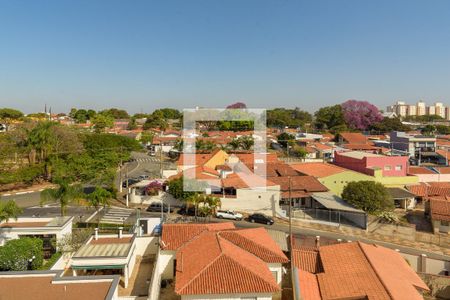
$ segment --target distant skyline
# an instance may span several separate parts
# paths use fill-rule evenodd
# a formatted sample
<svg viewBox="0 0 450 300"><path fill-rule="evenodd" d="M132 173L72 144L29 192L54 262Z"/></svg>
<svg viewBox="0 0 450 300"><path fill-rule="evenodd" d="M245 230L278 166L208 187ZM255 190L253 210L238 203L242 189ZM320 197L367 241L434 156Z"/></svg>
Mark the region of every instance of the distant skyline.
<svg viewBox="0 0 450 300"><path fill-rule="evenodd" d="M126 109L131 113L152 111L157 108L223 107L239 100L254 108L297 107L312 112L320 107L344 102L349 99L366 100L382 109L398 100L414 103L421 99L430 104L439 101L450 105L450 0L423 1L407 0L391 1L332 0L302 1L228 0L220 1L206 0L138 1L126 2L117 0L37 1L16 1L0 0L0 107L13 107L28 113L43 110L45 102L55 112L68 112L71 107L99 109L114 107Z"/></svg>

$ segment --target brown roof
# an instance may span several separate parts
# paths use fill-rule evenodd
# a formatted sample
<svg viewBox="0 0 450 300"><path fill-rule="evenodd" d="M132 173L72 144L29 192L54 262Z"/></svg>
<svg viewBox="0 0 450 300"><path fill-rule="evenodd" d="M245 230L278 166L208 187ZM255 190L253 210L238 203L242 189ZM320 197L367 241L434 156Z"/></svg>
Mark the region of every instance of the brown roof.
<svg viewBox="0 0 450 300"><path fill-rule="evenodd" d="M436 174L436 173L429 169L425 167L422 167L410 166L407 173L410 175L423 174Z"/></svg>
<svg viewBox="0 0 450 300"><path fill-rule="evenodd" d="M343 138L344 142L345 141L349 144L367 144L368 139L367 138L367 137L360 133L344 132L338 134Z"/></svg>
<svg viewBox="0 0 450 300"><path fill-rule="evenodd" d="M430 199L430 204L431 218L434 220L446 221L450 221L450 200L447 196L443 199Z"/></svg>
<svg viewBox="0 0 450 300"><path fill-rule="evenodd" d="M437 170L440 174L450 174L450 167L440 167L435 169Z"/></svg>
<svg viewBox="0 0 450 300"><path fill-rule="evenodd" d="M222 150L218 149L215 149L213 152L209 153L204 153L188 154L186 155L192 156L190 157L195 156L195 163L197 166L201 166L208 162L210 159L220 151ZM183 165L184 161L184 155L186 154L181 153L177 161L177 165Z"/></svg>
<svg viewBox="0 0 450 300"><path fill-rule="evenodd" d="M325 192L329 190L314 177L304 175L306 176L294 176L290 177L291 179L291 191L296 191L317 192ZM282 177L274 177L269 179L276 184L280 185L281 191L289 191L289 177L286 176Z"/></svg>
<svg viewBox="0 0 450 300"><path fill-rule="evenodd" d="M291 164L290 166L299 172L303 174L313 176L319 178L325 177L340 173L345 172L350 170L331 164L326 163L322 163L316 162L318 163L303 163Z"/></svg>
<svg viewBox="0 0 450 300"><path fill-rule="evenodd" d="M8 275L4 273L0 275L0 298L3 300L28 299L39 300L58 300L62 299L67 300L90 299L95 300L105 300L112 285L112 281L100 282L91 282L96 280L94 276L90 282L79 281L63 283L59 281L54 282L55 274L51 273L47 275L42 275L30 276L26 274L14 276L3 277L2 275Z"/></svg>

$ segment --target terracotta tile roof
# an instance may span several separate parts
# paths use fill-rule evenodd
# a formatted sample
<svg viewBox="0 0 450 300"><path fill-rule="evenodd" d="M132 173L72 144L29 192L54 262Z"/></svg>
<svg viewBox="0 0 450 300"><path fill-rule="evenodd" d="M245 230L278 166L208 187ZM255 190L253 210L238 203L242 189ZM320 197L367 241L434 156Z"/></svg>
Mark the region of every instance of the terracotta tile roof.
<svg viewBox="0 0 450 300"><path fill-rule="evenodd" d="M294 169L303 174L316 177L319 178L325 177L344 172L351 171L349 170L332 164L324 163L299 163L297 164L291 164L290 166Z"/></svg>
<svg viewBox="0 0 450 300"><path fill-rule="evenodd" d="M260 256L270 261L287 260L278 245L272 240L269 246L265 236L270 237L264 228L223 231L204 231L183 244L176 253L177 263L176 267L175 288L176 293L180 295L234 294L239 293L272 293L280 290L266 263ZM233 232L237 234L228 234ZM186 226L187 224L180 224Z"/></svg>
<svg viewBox="0 0 450 300"><path fill-rule="evenodd" d="M195 157L195 163L197 166L201 166L205 164L214 156L220 151L223 151L219 149L215 149L213 152L209 153L186 154L181 153L177 161L177 165L183 165L184 157L185 155L189 155L190 156L189 159L191 159L191 157Z"/></svg>
<svg viewBox="0 0 450 300"><path fill-rule="evenodd" d="M319 287L316 275L300 269L297 269L299 281L300 291L302 298L302 299L313 300L320 300L322 299L320 293Z"/></svg>
<svg viewBox="0 0 450 300"><path fill-rule="evenodd" d="M343 140L347 142L347 144L367 144L368 139L367 138L367 137L360 133L344 132L338 134L343 138Z"/></svg>
<svg viewBox="0 0 450 300"><path fill-rule="evenodd" d="M219 172L213 169L203 166L196 166L198 167L189 168L175 175L169 177L169 181L178 178L185 176L188 178L207 180L208 179L218 179L219 177Z"/></svg>
<svg viewBox="0 0 450 300"><path fill-rule="evenodd" d="M310 145L320 151L332 150L333 148L333 146L328 145L320 143L313 143Z"/></svg>
<svg viewBox="0 0 450 300"><path fill-rule="evenodd" d="M329 189L319 182L315 177L311 176L303 175L305 176L291 176L291 191L319 192L325 192ZM274 177L269 179L280 186L281 191L289 191L289 177L285 176L283 177Z"/></svg>
<svg viewBox="0 0 450 300"><path fill-rule="evenodd" d="M312 194L307 192L301 191L291 191L289 194L289 191L283 191L281 194L281 198L284 199L288 199L289 197L294 198L301 198L310 197L311 195Z"/></svg>
<svg viewBox="0 0 450 300"><path fill-rule="evenodd" d="M268 180L253 174L249 174L242 172L238 173L234 173L229 175L225 178L222 179L222 187L227 187L231 188L232 187L236 189L242 189L252 187L265 187L278 185L270 180Z"/></svg>
<svg viewBox="0 0 450 300"><path fill-rule="evenodd" d="M444 158L450 158L450 155L449 155L447 150L441 149L437 149L435 152Z"/></svg>
<svg viewBox="0 0 450 300"><path fill-rule="evenodd" d="M435 169L437 170L440 174L450 174L450 167L440 167Z"/></svg>
<svg viewBox="0 0 450 300"><path fill-rule="evenodd" d="M254 164L255 162L255 158L253 153L237 153L233 154L236 155L242 163L247 164ZM264 161L260 163L269 163L278 162L278 157L276 153L265 153L265 159L263 155L263 157Z"/></svg>
<svg viewBox="0 0 450 300"><path fill-rule="evenodd" d="M219 233L220 237L224 238L243 249L255 255L267 263L285 263L289 261L281 249L275 241L271 237L268 233L262 226L258 228L247 229L237 230L223 231Z"/></svg>
<svg viewBox="0 0 450 300"><path fill-rule="evenodd" d="M370 151L374 150L378 150L381 148L368 144L346 144L342 145L343 148L351 150L361 150L365 151L369 150Z"/></svg>
<svg viewBox="0 0 450 300"><path fill-rule="evenodd" d="M430 199L430 206L431 218L434 220L446 221L450 221L450 202L449 197L444 197L444 199Z"/></svg>
<svg viewBox="0 0 450 300"><path fill-rule="evenodd" d="M320 247L320 257L323 265L324 273L318 274L318 281L323 299L330 299L352 297L367 297L370 299L390 299L389 295L378 278L375 272L367 260L358 243L351 243L339 244Z"/></svg>
<svg viewBox="0 0 450 300"><path fill-rule="evenodd" d="M425 174L436 174L435 172L428 168L424 167L422 167L410 166L407 173L410 175Z"/></svg>
<svg viewBox="0 0 450 300"><path fill-rule="evenodd" d="M285 176L297 176L298 172L289 165L285 163L281 162L277 163L270 163L266 164L266 177Z"/></svg>
<svg viewBox="0 0 450 300"><path fill-rule="evenodd" d="M401 255L397 252L391 249L374 245L359 243L360 247L386 289L393 299L407 299L416 300L423 299L416 289L426 290L430 289L412 269Z"/></svg>
<svg viewBox="0 0 450 300"><path fill-rule="evenodd" d="M161 239L162 243L162 249L167 250L176 250L184 244L200 234L205 231L217 231L222 230L235 229L234 223L230 222L223 223L199 224L164 224L162 230L162 235Z"/></svg>
<svg viewBox="0 0 450 300"><path fill-rule="evenodd" d="M317 249L306 247L300 247L292 250L292 258L294 266L300 269L314 274L318 273L323 272L322 264L319 256L319 252Z"/></svg>

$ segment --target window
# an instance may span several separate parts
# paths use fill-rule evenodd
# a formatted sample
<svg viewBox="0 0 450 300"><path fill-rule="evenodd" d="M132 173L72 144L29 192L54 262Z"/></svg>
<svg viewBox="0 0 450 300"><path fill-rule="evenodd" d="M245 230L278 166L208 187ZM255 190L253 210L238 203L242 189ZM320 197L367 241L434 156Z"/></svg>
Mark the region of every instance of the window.
<svg viewBox="0 0 450 300"><path fill-rule="evenodd" d="M402 169L402 165L398 165L396 166L395 167L396 172L397 171L401 171Z"/></svg>
<svg viewBox="0 0 450 300"><path fill-rule="evenodd" d="M385 165L384 168L385 171L390 171L391 170L391 166L389 165Z"/></svg>

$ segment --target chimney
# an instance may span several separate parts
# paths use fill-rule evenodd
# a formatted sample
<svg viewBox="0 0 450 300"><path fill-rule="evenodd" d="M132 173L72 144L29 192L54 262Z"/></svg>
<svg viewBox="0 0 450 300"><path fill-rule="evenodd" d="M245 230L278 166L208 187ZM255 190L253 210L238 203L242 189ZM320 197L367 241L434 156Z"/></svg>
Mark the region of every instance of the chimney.
<svg viewBox="0 0 450 300"><path fill-rule="evenodd" d="M318 249L320 246L320 236L316 236L315 243L315 245Z"/></svg>
<svg viewBox="0 0 450 300"><path fill-rule="evenodd" d="M420 267L421 265L420 271L424 273L426 273L426 265L427 255L425 254L421 254L420 259Z"/></svg>
<svg viewBox="0 0 450 300"><path fill-rule="evenodd" d="M123 227L119 227L118 238L121 239L122 237L122 235Z"/></svg>
<svg viewBox="0 0 450 300"><path fill-rule="evenodd" d="M98 228L95 228L94 231L94 236L95 240L98 240Z"/></svg>

